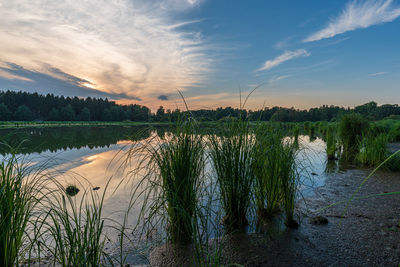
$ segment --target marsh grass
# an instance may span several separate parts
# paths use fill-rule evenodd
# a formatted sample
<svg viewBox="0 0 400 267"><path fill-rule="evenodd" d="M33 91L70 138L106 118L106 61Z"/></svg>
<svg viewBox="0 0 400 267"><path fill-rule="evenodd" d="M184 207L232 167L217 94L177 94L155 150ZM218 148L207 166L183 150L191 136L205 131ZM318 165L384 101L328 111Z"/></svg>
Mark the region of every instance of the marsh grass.
<svg viewBox="0 0 400 267"><path fill-rule="evenodd" d="M298 124L296 124L293 129L293 135L294 143L298 148L299 144L299 140L300 128Z"/></svg>
<svg viewBox="0 0 400 267"><path fill-rule="evenodd" d="M370 167L376 167L386 159L390 154L387 148L388 143L389 139L387 134L379 134L376 136L371 133L364 136L361 142L358 157L358 161L365 166ZM386 167L388 166L383 166Z"/></svg>
<svg viewBox="0 0 400 267"><path fill-rule="evenodd" d="M39 263L42 258L41 255L45 254L47 260L51 261L54 265L63 266L104 266L108 260L104 247L107 238L104 232L104 220L102 213L104 197L108 184L106 186L103 195L99 196L95 191L91 190L92 186L88 187L79 198L69 196L66 192L66 189L61 184L54 182L57 188L54 192L42 200L42 206L44 210L41 214L40 218L35 221L34 230L35 242L36 246L35 251L39 258Z"/></svg>
<svg viewBox="0 0 400 267"><path fill-rule="evenodd" d="M369 123L362 115L358 114L347 114L342 117L339 123L338 127L338 131L343 153L342 158L347 161L353 161L356 159L359 149L360 142L362 141L362 136L368 132L369 128Z"/></svg>
<svg viewBox="0 0 400 267"><path fill-rule="evenodd" d="M227 233L245 232L248 222L247 217L251 203L251 193L253 178L252 163L253 165L255 138L248 122L241 118L237 119L232 119L222 124L220 129L221 135L210 135L208 143L211 162L214 169L219 190L220 197L225 215L223 222Z"/></svg>
<svg viewBox="0 0 400 267"><path fill-rule="evenodd" d="M337 158L336 154L338 151L338 142L337 140L335 128L331 127L327 127L325 131L326 147L326 152L328 160L336 160Z"/></svg>
<svg viewBox="0 0 400 267"><path fill-rule="evenodd" d="M198 206L203 178L205 163L205 151L202 137L196 134L197 123L190 119L186 121L178 124L171 134L162 136L156 136L133 147L131 153L141 154L142 156L138 163L137 169L142 171L143 176L134 192L142 191L143 201L142 205L141 220L145 228L149 227L153 228L157 225L161 226L167 234L167 239L173 244L178 245L192 243L197 222L198 212Z"/></svg>
<svg viewBox="0 0 400 267"><path fill-rule="evenodd" d="M11 154L5 156L0 164L0 258L0 266L18 266L20 262L25 256L27 251L31 245L30 237L27 233L27 229L34 218L34 212L35 208L42 198L41 190L46 187L47 180L44 174L42 168L33 169L23 158L16 156L16 150L10 148Z"/></svg>
<svg viewBox="0 0 400 267"><path fill-rule="evenodd" d="M283 135L274 128L262 126L257 129L256 134L257 141L254 147L255 150L254 155L253 169L254 175L254 189L255 201L257 209L257 214L260 219L271 219L274 215L280 211L280 205L282 200L281 189L281 179L280 181L281 170L282 150L283 146L282 141Z"/></svg>
<svg viewBox="0 0 400 267"><path fill-rule="evenodd" d="M288 227L294 228L298 228L298 223L295 221L294 216L295 205L297 196L299 181L299 171L297 170L296 157L297 149L294 143L289 142L285 142L282 146L281 157L280 174L283 202L283 206L286 216L286 222L285 222Z"/></svg>

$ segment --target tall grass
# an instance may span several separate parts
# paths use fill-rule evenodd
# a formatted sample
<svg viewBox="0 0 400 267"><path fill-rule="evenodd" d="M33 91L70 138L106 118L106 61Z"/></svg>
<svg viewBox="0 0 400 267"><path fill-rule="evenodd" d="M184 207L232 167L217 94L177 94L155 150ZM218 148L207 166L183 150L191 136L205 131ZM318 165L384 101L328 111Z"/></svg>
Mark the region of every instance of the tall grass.
<svg viewBox="0 0 400 267"><path fill-rule="evenodd" d="M366 134L369 128L369 124L367 120L363 116L359 114L347 114L342 117L339 123L338 128L341 144L343 148L343 158L348 161L353 161L356 157L358 153L359 146L362 138L362 136Z"/></svg>
<svg viewBox="0 0 400 267"><path fill-rule="evenodd" d="M297 228L298 224L294 218L295 203L297 195L298 190L299 178L299 174L297 168L296 159L297 147L292 142L286 142L282 144L282 149L280 157L280 173L281 185L283 200L283 206L285 211L286 217L286 225L289 227Z"/></svg>
<svg viewBox="0 0 400 267"><path fill-rule="evenodd" d="M241 119L232 119L221 126L221 135L211 135L209 139L209 145L211 162L216 174L216 178L220 192L220 197L222 202L222 206L225 214L224 222L227 233L240 232L245 232L248 222L247 217L251 202L251 189L253 178L252 166L254 157L254 150L255 138L251 131L249 123Z"/></svg>
<svg viewBox="0 0 400 267"><path fill-rule="evenodd" d="M296 124L293 130L293 134L294 142L296 145L297 147L299 144L299 140L300 128L298 124L296 122Z"/></svg>
<svg viewBox="0 0 400 267"><path fill-rule="evenodd" d="M58 192L49 197L45 206L48 210L44 215L43 219L37 222L35 229L35 235L38 241L38 247L37 251L47 251L54 265L65 266L104 266L107 260L104 245L106 241L106 237L104 234L104 219L102 216L102 211L104 196L100 198L96 193L89 189L84 192L80 201L73 197L64 194L65 190L61 188Z"/></svg>
<svg viewBox="0 0 400 267"><path fill-rule="evenodd" d="M257 143L256 141L254 156L253 169L255 181L254 186L254 190L257 213L260 219L271 219L273 215L279 212L282 199L281 190L281 160L283 159L282 154L283 145L282 141L283 135L275 129L261 126L256 133Z"/></svg>
<svg viewBox="0 0 400 267"><path fill-rule="evenodd" d="M326 132L325 137L326 135L326 152L328 160L333 160L337 159L336 154L338 151L338 147L336 133L335 128L331 127L328 126L325 131Z"/></svg>
<svg viewBox="0 0 400 267"><path fill-rule="evenodd" d="M198 209L205 164L205 150L203 141L201 136L197 135L196 124L191 118L185 122L180 123L174 130L172 134L145 141L139 144L131 153L142 153L143 157L139 162L139 169L144 170L144 175L136 190L142 190L138 188L145 184L144 195L144 199L141 217L147 225L161 224L166 231L168 240L173 244L186 244L192 242L198 215Z"/></svg>
<svg viewBox="0 0 400 267"><path fill-rule="evenodd" d="M0 164L0 266L18 266L20 261L24 256L21 249L25 241L30 243L29 237L26 233L27 228L33 218L34 209L40 200L41 196L39 190L46 185L40 169L35 171L22 159L17 157L15 153L5 157Z"/></svg>
<svg viewBox="0 0 400 267"><path fill-rule="evenodd" d="M387 148L388 140L388 136L385 134L380 134L376 136L372 134L368 134L364 136L360 145L360 150L358 156L359 162L365 166L372 167L377 166L385 160L389 155Z"/></svg>

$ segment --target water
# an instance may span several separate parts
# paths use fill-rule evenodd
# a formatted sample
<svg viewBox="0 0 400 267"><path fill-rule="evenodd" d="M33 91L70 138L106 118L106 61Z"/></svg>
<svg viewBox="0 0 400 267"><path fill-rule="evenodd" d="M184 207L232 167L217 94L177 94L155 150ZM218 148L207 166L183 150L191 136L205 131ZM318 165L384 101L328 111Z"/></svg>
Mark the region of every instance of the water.
<svg viewBox="0 0 400 267"><path fill-rule="evenodd" d="M169 129L161 128L114 126L92 127L64 127L44 128L0 129L0 140L9 144L14 147L22 144L19 151L32 166L44 166L54 174L56 179L63 185L75 184L82 190L86 188L90 190L94 187L101 187L97 192L100 196L104 191L108 180L109 184L105 196L103 211L103 215L107 218L122 222L132 196L132 189L138 181L129 179L130 168L124 164L129 149L134 141L146 140L156 135L163 136ZM325 143L320 138L310 141L309 136L299 136L300 150L298 159L300 163L301 179L301 192L303 196L309 196L313 194L313 188L323 185L327 176L326 167ZM128 227L134 227L141 206L135 205L130 212ZM1 158L9 152L3 145L0 149ZM134 154L131 161L135 161ZM76 198L83 194L79 193Z"/></svg>

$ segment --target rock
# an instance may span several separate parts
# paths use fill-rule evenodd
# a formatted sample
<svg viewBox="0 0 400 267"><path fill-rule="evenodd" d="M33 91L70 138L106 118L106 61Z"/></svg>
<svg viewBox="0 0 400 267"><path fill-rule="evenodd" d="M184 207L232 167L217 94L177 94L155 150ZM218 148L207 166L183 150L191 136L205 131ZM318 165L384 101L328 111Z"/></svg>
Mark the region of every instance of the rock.
<svg viewBox="0 0 400 267"><path fill-rule="evenodd" d="M309 223L313 225L324 225L328 223L328 219L326 217L320 216L317 216L309 218Z"/></svg>

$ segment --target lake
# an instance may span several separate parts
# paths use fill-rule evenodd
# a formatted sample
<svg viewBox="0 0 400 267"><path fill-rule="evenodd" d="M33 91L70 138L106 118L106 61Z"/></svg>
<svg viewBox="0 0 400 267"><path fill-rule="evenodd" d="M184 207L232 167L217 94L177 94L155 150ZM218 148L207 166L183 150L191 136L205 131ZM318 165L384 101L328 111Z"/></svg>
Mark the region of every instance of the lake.
<svg viewBox="0 0 400 267"><path fill-rule="evenodd" d="M118 126L82 126L80 127L52 127L34 128L0 129L0 140L15 148L19 146L18 153L27 162L32 166L45 167L58 182L65 186L72 184L77 185L80 190L91 190L95 187L99 187L97 193L101 196L109 182L104 201L103 215L107 218L122 222L132 196L132 189L138 182L129 174L132 169L126 164L127 152L135 142L149 139L157 135L164 136L168 131L168 127ZM302 176L300 193L304 196L309 196L313 194L313 189L323 184L332 167L327 168L327 161L324 141L319 138L312 140L307 136L300 136L299 141L301 149L298 155ZM140 205L134 205L129 214L129 227L134 227L140 210ZM0 149L2 157L9 152L9 148L3 145ZM135 155L130 155L131 162L135 162Z"/></svg>

